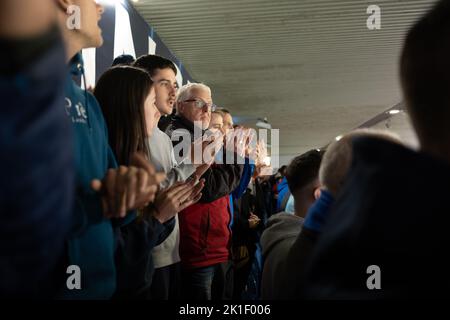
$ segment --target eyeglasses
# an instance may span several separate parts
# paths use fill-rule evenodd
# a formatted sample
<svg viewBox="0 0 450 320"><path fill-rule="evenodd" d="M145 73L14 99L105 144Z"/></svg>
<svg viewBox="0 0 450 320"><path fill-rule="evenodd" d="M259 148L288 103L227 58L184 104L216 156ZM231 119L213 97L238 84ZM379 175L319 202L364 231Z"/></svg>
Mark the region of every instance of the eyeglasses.
<svg viewBox="0 0 450 320"><path fill-rule="evenodd" d="M194 102L194 106L199 109L201 109L205 107L203 106L207 106L208 110L210 110L213 112L215 111L217 107L216 105L211 103L207 103L200 99L189 99L191 100L186 100L183 102Z"/></svg>

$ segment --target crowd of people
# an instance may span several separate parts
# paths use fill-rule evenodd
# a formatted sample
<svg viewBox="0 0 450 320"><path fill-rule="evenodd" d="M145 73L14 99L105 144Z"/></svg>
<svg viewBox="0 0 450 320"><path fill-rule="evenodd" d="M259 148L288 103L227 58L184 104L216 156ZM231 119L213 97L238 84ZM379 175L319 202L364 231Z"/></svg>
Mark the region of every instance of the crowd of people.
<svg viewBox="0 0 450 320"><path fill-rule="evenodd" d="M213 89L202 83L190 83L178 88L177 69L172 61L158 55L118 56L91 90L82 89L77 81L85 76L81 49L101 46L103 41L99 25L104 8L93 0L3 0L0 4L0 142L3 150L0 162L4 169L0 183L0 296L60 299L237 300L284 299L358 299L448 296L445 273L449 266L445 258L448 186L450 133L450 2L441 0L409 30L403 48L400 64L400 77L405 103L420 142L420 151L409 150L395 134L369 129L354 130L324 148L320 146L296 157L274 174L268 174L265 144L252 134L252 130L234 124L231 111L213 104ZM66 28L67 7L78 5L82 13L81 29ZM368 285L371 265L381 272L381 287Z"/></svg>

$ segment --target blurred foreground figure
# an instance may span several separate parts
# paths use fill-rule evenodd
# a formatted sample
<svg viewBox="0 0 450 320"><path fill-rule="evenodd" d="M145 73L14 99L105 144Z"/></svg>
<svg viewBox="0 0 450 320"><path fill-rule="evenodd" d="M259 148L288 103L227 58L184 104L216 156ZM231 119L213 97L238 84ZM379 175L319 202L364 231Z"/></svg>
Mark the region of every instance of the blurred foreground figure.
<svg viewBox="0 0 450 320"><path fill-rule="evenodd" d="M306 297L324 299L426 298L449 297L448 287L450 282L447 276L450 265L445 253L449 249L448 226L450 222L448 197L450 193L450 59L450 2L446 0L437 2L435 7L414 25L406 37L400 64L401 83L407 108L420 142L420 152L415 152L392 142L371 138L360 138L353 141L353 164L342 191L337 199L316 249L312 254L312 260L306 275Z"/></svg>
<svg viewBox="0 0 450 320"><path fill-rule="evenodd" d="M53 0L1 0L0 5L0 145L1 151L0 164L3 169L0 180L0 297L48 297L56 282L50 277L60 259L73 205L74 176L72 138L71 127L64 110L65 55L60 35L56 26L56 13Z"/></svg>

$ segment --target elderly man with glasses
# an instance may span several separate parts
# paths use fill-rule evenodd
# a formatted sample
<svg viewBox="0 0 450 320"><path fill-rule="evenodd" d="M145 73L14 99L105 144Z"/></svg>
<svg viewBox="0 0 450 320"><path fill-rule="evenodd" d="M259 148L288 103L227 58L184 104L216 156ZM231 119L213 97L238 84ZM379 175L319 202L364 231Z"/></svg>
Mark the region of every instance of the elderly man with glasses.
<svg viewBox="0 0 450 320"><path fill-rule="evenodd" d="M180 239L180 251L182 270L183 292L186 298L198 300L217 300L228 299L232 297L232 265L230 257L231 241L231 217L229 195L239 185L244 166L237 161L227 164L213 164L201 177L206 180L200 201L179 213ZM180 156L177 151L181 149L177 145L187 140L189 144L200 137L195 137L194 132L203 135L208 127L211 119L211 112L217 107L212 103L211 91L209 87L203 84L192 83L184 86L178 92L176 105L177 113L173 118L166 131L171 138L174 145L175 156ZM182 154L181 158L189 158L189 154ZM237 156L233 154L233 160Z"/></svg>

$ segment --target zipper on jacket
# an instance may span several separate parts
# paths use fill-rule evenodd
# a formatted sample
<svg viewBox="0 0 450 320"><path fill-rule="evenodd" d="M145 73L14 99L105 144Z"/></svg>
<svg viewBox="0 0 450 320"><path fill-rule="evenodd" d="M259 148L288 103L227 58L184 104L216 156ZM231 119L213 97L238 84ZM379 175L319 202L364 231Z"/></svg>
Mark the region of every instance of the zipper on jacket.
<svg viewBox="0 0 450 320"><path fill-rule="evenodd" d="M207 219L206 224L206 228L204 236L204 248L203 246L202 251L206 251L208 248L208 237L210 226L210 209L208 209Z"/></svg>
<svg viewBox="0 0 450 320"><path fill-rule="evenodd" d="M78 70L80 71L84 82L84 90L85 102L87 117L87 122L90 134L92 131L92 129L90 121L89 106L88 98L87 85L86 78L84 70L84 68L81 62L78 62L77 65Z"/></svg>

